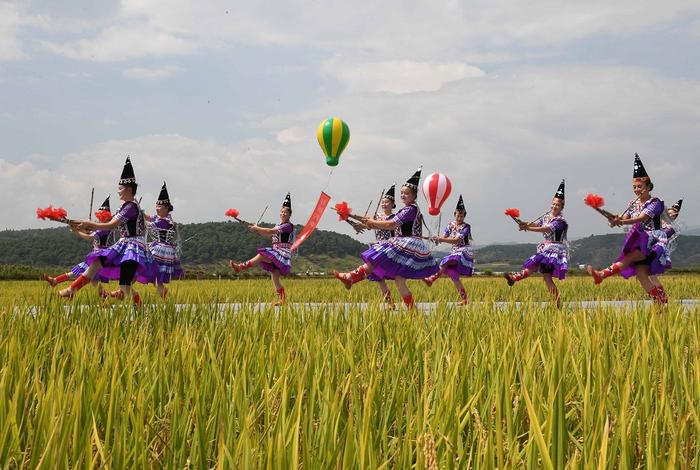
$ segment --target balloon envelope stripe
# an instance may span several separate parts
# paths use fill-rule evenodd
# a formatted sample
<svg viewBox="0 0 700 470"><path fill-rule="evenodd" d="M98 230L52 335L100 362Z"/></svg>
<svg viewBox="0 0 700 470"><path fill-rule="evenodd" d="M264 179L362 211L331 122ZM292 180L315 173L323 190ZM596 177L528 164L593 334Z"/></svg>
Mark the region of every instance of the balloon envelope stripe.
<svg viewBox="0 0 700 470"><path fill-rule="evenodd" d="M332 151L331 156L336 157L339 153L339 149L343 133L342 121L338 119L334 118L332 120Z"/></svg>
<svg viewBox="0 0 700 470"><path fill-rule="evenodd" d="M344 121L340 120L339 121L341 122L342 126L342 134L340 144L337 153L338 157L343 152L348 143L350 135L349 127L348 126Z"/></svg>
<svg viewBox="0 0 700 470"><path fill-rule="evenodd" d="M332 145L332 134L333 132L332 121L328 120L323 124L322 141L322 145L324 146L326 154L329 158L333 156Z"/></svg>

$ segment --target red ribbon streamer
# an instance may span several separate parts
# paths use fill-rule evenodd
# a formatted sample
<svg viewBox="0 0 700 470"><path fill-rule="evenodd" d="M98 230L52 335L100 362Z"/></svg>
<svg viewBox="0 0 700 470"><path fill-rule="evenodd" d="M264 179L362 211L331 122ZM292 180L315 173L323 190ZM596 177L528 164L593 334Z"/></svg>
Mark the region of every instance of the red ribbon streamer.
<svg viewBox="0 0 700 470"><path fill-rule="evenodd" d="M330 200L330 196L322 191L315 207L309 219L306 224L302 229L295 241L291 246L291 250L295 250L307 239L317 226Z"/></svg>

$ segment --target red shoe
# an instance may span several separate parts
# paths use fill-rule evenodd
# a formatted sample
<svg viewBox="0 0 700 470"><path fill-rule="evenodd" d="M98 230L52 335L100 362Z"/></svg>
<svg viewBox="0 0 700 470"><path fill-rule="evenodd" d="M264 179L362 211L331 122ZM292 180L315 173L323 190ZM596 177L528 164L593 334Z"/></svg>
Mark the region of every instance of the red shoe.
<svg viewBox="0 0 700 470"><path fill-rule="evenodd" d="M461 306L467 305L469 301L468 296L465 289L461 289L459 292L460 297L460 301L456 305Z"/></svg>
<svg viewBox="0 0 700 470"><path fill-rule="evenodd" d="M136 307L141 307L142 305L142 300L140 295L136 292L134 292L133 297L133 302Z"/></svg>
<svg viewBox="0 0 700 470"><path fill-rule="evenodd" d="M281 288L276 291L277 293L277 299L273 304L273 306L281 306L285 303L286 297L285 288Z"/></svg>
<svg viewBox="0 0 700 470"><path fill-rule="evenodd" d="M604 278L601 272L596 270L590 265L588 265L587 268L588 273L592 276L595 285L601 284Z"/></svg>
<svg viewBox="0 0 700 470"><path fill-rule="evenodd" d="M333 273L334 277L342 282L344 286L347 290L350 290L352 286L353 282L352 281L346 273L340 273L334 270Z"/></svg>
<svg viewBox="0 0 700 470"><path fill-rule="evenodd" d="M243 271L252 267L252 264L248 261L241 263L237 263L232 260L229 261L229 266L235 273L239 273Z"/></svg>
<svg viewBox="0 0 700 470"><path fill-rule="evenodd" d="M425 284L429 287L431 287L434 282L441 276L440 273L436 273L436 274L430 276L422 279Z"/></svg>
<svg viewBox="0 0 700 470"><path fill-rule="evenodd" d="M162 293L161 297L165 302L168 292L168 291L167 287L164 287L163 293Z"/></svg>
<svg viewBox="0 0 700 470"><path fill-rule="evenodd" d="M506 280L509 287L512 287L515 283L515 281L510 273L504 273L504 275L503 275Z"/></svg>
<svg viewBox="0 0 700 470"><path fill-rule="evenodd" d="M109 298L110 294L105 290L101 288L100 288L98 292L98 293L100 297L103 301Z"/></svg>
<svg viewBox="0 0 700 470"><path fill-rule="evenodd" d="M117 299L119 300L123 300L124 298L124 293L121 289L117 289L117 290L109 292L108 297Z"/></svg>
<svg viewBox="0 0 700 470"><path fill-rule="evenodd" d="M58 296L67 299L72 299L75 293L87 284L90 283L90 279L89 279L83 275L79 275L77 279L73 281L69 287L63 290L58 292Z"/></svg>
<svg viewBox="0 0 700 470"><path fill-rule="evenodd" d="M44 273L43 275L42 273L41 279L47 282L51 287L55 287L57 284L56 279Z"/></svg>

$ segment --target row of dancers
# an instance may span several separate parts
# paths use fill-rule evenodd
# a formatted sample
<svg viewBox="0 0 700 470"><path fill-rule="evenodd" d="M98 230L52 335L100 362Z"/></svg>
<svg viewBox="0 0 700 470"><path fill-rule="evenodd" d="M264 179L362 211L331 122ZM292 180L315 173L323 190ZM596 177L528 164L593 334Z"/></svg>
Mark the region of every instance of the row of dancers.
<svg viewBox="0 0 700 470"><path fill-rule="evenodd" d="M394 186L388 191L381 204L384 213L370 218L354 217L360 221L359 228L376 229L376 242L360 255L365 262L349 273L333 273L348 289L364 279L377 282L387 304L395 306L385 281L394 280L407 308L414 307L414 298L406 282L407 278L421 280L430 286L443 275L449 277L459 294L458 304L466 304L470 300L460 278L473 276L474 257L471 247L471 226L465 221L466 211L461 194L454 212L454 220L449 223L441 236L427 237L422 236L423 218L416 202L420 173L419 169L400 189L400 200L405 206L394 215ZM635 276L653 301L660 304L668 304L668 297L658 277L671 267L672 242L679 233L675 222L682 205L682 200L667 208L662 200L651 195L654 186L639 157L635 154L633 170L633 191L636 197L621 215L605 213L610 227L631 226L618 257L610 266L598 271L588 264L587 269L596 285L612 275L620 274L626 279ZM551 201L549 211L532 222L518 221L518 230L541 233L544 239L537 247L536 253L524 261L522 271L503 274L510 287L535 273L540 273L547 288L557 306L561 306L561 296L553 279L565 280L569 265L568 224L563 214L565 203L565 183L563 179ZM451 253L436 262L432 256L427 241L452 245Z"/></svg>
<svg viewBox="0 0 700 470"><path fill-rule="evenodd" d="M96 286L101 297L105 299L110 297L120 299L131 297L136 305L142 304L140 294L131 286L135 280L144 284L153 283L164 300L168 292L166 285L172 280L181 278L184 274L181 268L179 230L171 215L174 208L170 200L166 184L162 185L153 216L144 213L136 199L138 186L130 158L127 156L118 185L118 195L122 203L116 214L111 215L109 195L96 213L100 221L87 220L71 221L69 227L77 235L93 243L93 249L84 260L69 271L54 277L45 274L41 277L52 286L68 281L72 281L68 287L59 291L58 295L65 298L72 298L76 292L86 285L91 283ZM119 280L119 289L108 292L101 286L112 280ZM112 244L114 230L120 237ZM150 241L146 242L147 234Z"/></svg>
<svg viewBox="0 0 700 470"><path fill-rule="evenodd" d="M351 272L334 272L334 276L348 289L365 279L377 283L385 301L391 308L395 307L387 281L394 281L406 307L413 309L415 302L406 280L421 280L429 286L445 275L452 281L459 295L459 304L466 304L470 299L460 278L473 276L474 256L471 245L471 226L466 221L466 209L461 194L452 220L439 236L423 237L424 220L416 201L421 174L420 168L399 189L399 198L404 207L396 212L395 184L385 192L380 202L381 211L369 217L350 215L357 221L354 225L357 230L375 230L376 241L360 255L364 263ZM167 295L166 284L182 276L177 227L170 214L173 209L164 183L156 205L156 217L144 214L135 199L137 187L131 163L128 157L117 187L122 206L108 222L82 220L71 226L81 237L93 240L94 250L69 273L45 278L52 285L68 280L73 281L69 287L58 292L62 297L71 298L77 290L89 283L94 282L104 297L132 297L135 303L140 304L140 296L132 287L133 281L156 284L162 297ZM658 276L671 267L671 241L679 234L675 222L681 207L682 200L667 209L662 199L650 195L654 186L639 157L635 155L633 175L633 191L636 197L621 215L606 214L610 227L631 226L618 257L609 267L599 271L588 265L588 271L597 285L612 275L621 274L625 279L635 276L653 301L664 305L669 300ZM532 222L518 221L519 230L541 233L544 237L535 254L526 260L521 271L504 274L506 281L510 286L538 272L557 305L561 305L561 297L554 280L564 280L569 268L568 224L563 214L565 203L565 184L563 179L553 197L548 212ZM296 234L292 219L291 195L287 193L279 213L280 223L273 228L247 223L250 232L271 237L272 246L259 248L253 258L243 262L229 261L230 268L236 273L258 266L269 273L277 295L274 305L282 305L287 297L281 280L292 271L292 247ZM451 252L438 262L432 255L429 243L452 245ZM119 280L119 289L108 294L99 285L110 280ZM112 229L118 230L120 238L108 247L107 237ZM145 236L148 228L153 241L146 243ZM100 210L109 210L108 199Z"/></svg>

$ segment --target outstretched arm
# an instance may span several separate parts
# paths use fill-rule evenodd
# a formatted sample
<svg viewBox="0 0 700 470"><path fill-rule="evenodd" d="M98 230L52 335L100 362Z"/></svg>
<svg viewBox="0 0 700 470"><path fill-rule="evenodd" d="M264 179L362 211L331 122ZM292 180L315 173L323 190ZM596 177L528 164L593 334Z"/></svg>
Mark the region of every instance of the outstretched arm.
<svg viewBox="0 0 700 470"><path fill-rule="evenodd" d="M275 227L269 228L261 227L255 224L253 224L249 226L249 230L250 230L261 235L271 235L269 236L276 234L279 230Z"/></svg>
<svg viewBox="0 0 700 470"><path fill-rule="evenodd" d="M104 229L105 230L111 230L117 227L120 223L120 219L115 216L110 221L106 222L98 222L87 220L83 220L79 222L78 229L81 231L92 231Z"/></svg>

